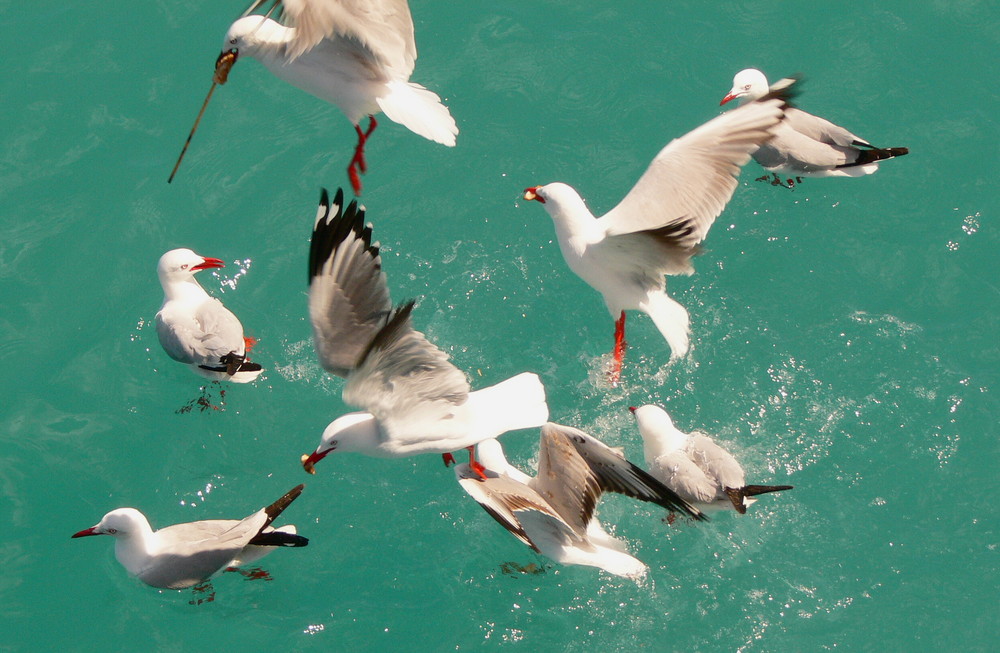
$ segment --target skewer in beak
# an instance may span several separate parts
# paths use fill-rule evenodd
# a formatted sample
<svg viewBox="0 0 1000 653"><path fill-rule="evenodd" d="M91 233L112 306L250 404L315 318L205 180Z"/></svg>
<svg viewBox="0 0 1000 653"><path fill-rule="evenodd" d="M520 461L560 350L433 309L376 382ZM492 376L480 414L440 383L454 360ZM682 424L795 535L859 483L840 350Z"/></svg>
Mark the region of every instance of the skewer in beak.
<svg viewBox="0 0 1000 653"><path fill-rule="evenodd" d="M168 183L171 183L189 146L195 132L206 109L210 99L217 85L225 84L228 79L229 74L238 57L238 52L235 50L229 50L224 52L218 57L213 78L213 82L193 125L176 163L168 179Z"/></svg>

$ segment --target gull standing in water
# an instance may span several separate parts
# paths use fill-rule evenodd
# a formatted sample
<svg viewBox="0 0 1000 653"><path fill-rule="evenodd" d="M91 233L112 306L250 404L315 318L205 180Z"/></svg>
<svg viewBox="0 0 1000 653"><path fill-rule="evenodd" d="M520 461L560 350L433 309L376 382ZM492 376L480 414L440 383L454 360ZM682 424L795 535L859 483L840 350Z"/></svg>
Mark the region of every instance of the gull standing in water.
<svg viewBox="0 0 1000 653"><path fill-rule="evenodd" d="M746 513L747 506L755 501L752 497L762 494L793 489L790 485L746 485L744 469L735 458L708 436L696 433L688 434L677 429L666 411L656 405L646 405L638 408L630 407L643 439L645 460L651 474L686 500L701 508L711 510L734 509L741 514Z"/></svg>
<svg viewBox="0 0 1000 653"><path fill-rule="evenodd" d="M793 107L786 111L785 119L775 131L773 138L758 149L752 156L760 165L773 174L772 185L794 185L794 180L783 181L779 175L818 177L839 176L858 177L874 173L881 161L908 154L906 147L878 148L847 130L824 119ZM720 106L734 99L744 102L751 102L769 93L768 80L760 70L746 68L734 77L732 90L721 100ZM766 175L758 180L767 180Z"/></svg>
<svg viewBox="0 0 1000 653"><path fill-rule="evenodd" d="M574 564L598 567L618 576L637 578L647 573L646 565L628 553L624 542L607 534L596 517L596 507L603 492L616 492L643 501L655 503L672 511L681 511L696 519L705 519L701 512L649 474L625 459L621 453L580 430L548 422L541 429L537 476L531 477L509 464L498 441L491 439L481 442L478 447L478 459L485 469L483 474L476 473L464 464L456 466L456 477L463 488L498 522L529 547L561 564Z"/></svg>
<svg viewBox="0 0 1000 653"><path fill-rule="evenodd" d="M358 142L347 169L354 193L361 194L360 174L367 171L364 146L377 125L375 114L379 112L423 137L447 146L455 146L458 127L437 94L409 80L417 58L412 17L406 0L255 0L241 17L230 26L217 61L212 86L171 175L172 180L216 85L225 83L233 65L240 57L249 56L258 60L276 76L305 91L340 108L355 127ZM269 1L272 5L266 15L250 15ZM364 131L359 124L366 115L370 120Z"/></svg>
<svg viewBox="0 0 1000 653"><path fill-rule="evenodd" d="M277 547L299 547L308 545L308 538L297 535L295 527L291 525L274 528L270 525L301 493L304 486L299 485L268 506L241 520L206 520L173 525L154 531L145 516L135 508L120 508L107 513L96 526L75 533L72 538L101 535L109 535L115 538L115 554L118 561L132 575L149 585L160 588L181 589L197 585L221 570L244 566L261 558Z"/></svg>
<svg viewBox="0 0 1000 653"><path fill-rule="evenodd" d="M166 252L159 260L157 271L164 293L163 304L155 317L157 334L163 348L172 359L187 364L195 373L210 379L246 383L255 380L263 370L261 366L246 359L247 350L255 341L246 337L239 319L218 300L207 293L194 277L195 273L204 269L225 267L220 259L199 256L193 250L182 248Z"/></svg>
<svg viewBox="0 0 1000 653"><path fill-rule="evenodd" d="M510 430L538 427L549 419L544 388L536 374L522 373L493 386L473 392L464 374L448 361L447 355L410 326L413 300L393 309L377 243L371 243L372 229L364 224L364 210L354 202L343 209L343 191L338 191L332 205L324 189L312 237L309 261L309 309L316 352L324 369L345 378L343 401L366 410L342 415L327 426L315 451L301 458L305 471L315 474L314 465L330 453L354 451L377 457L400 457L424 453L443 453L446 463L454 462L450 452L468 448L472 469L482 470L474 459L473 446L484 439L496 437Z"/></svg>
<svg viewBox="0 0 1000 653"><path fill-rule="evenodd" d="M730 113L723 114L670 143L659 152L640 179L617 206L600 218L595 218L575 189L561 182L526 188L523 199L540 201L553 219L561 251L571 270L602 294L606 305L616 323L612 383L618 383L624 350L625 309L638 309L648 314L669 344L672 358L684 356L689 348L689 317L685 308L666 294L665 274L693 274L691 261L715 220L734 193L740 168L749 161L751 153L770 138L784 116L793 81L786 80L774 91Z"/></svg>

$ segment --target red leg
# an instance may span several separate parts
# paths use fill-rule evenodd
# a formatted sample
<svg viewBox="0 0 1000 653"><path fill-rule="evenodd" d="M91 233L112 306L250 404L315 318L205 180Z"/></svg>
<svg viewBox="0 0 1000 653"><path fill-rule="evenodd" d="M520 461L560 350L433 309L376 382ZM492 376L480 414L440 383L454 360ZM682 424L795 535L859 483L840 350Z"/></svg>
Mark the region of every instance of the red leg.
<svg viewBox="0 0 1000 653"><path fill-rule="evenodd" d="M362 131L359 125L355 125L355 129L358 136L358 142L353 156L348 167L348 173L355 195L361 195L362 186L359 175L367 172L367 166L365 158L364 149L367 139L373 132L377 126L377 122L374 116L369 116L369 124L367 130Z"/></svg>
<svg viewBox="0 0 1000 653"><path fill-rule="evenodd" d="M624 353L627 344L624 339L625 333L625 312L624 309L615 324L615 341L613 353L613 364L609 375L612 385L617 386L620 379L622 365Z"/></svg>
<svg viewBox="0 0 1000 653"><path fill-rule="evenodd" d="M245 348L245 354L249 354L254 346L258 343L258 339L251 336L244 336Z"/></svg>
<svg viewBox="0 0 1000 653"><path fill-rule="evenodd" d="M475 460L475 446L470 446L466 448L469 453L470 463L469 461L470 468L484 481L488 480L485 474L485 468L482 464Z"/></svg>
<svg viewBox="0 0 1000 653"><path fill-rule="evenodd" d="M202 603L213 602L215 599L215 592L211 582L207 581L191 589L194 594L205 594L205 598L195 596L194 600L189 601L189 605L201 605Z"/></svg>
<svg viewBox="0 0 1000 653"><path fill-rule="evenodd" d="M450 453L443 453L442 456L445 466L448 467L456 463L454 456Z"/></svg>

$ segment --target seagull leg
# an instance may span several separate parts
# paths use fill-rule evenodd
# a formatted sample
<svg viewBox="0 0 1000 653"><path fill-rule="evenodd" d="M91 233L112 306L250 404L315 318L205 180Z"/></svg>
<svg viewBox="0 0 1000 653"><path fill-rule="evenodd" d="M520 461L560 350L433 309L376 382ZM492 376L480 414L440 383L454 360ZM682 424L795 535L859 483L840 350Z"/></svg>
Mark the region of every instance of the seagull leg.
<svg viewBox="0 0 1000 653"><path fill-rule="evenodd" d="M193 600L189 601L189 605L201 605L202 603L213 602L215 599L215 592L210 580L203 583L192 588L192 592L196 594L200 594L204 593L208 595L203 598L197 597Z"/></svg>
<svg viewBox="0 0 1000 653"><path fill-rule="evenodd" d="M452 465L456 464L455 458L452 453L443 453L442 456L444 463L446 467L450 467Z"/></svg>
<svg viewBox="0 0 1000 653"><path fill-rule="evenodd" d="M358 136L358 142L353 156L348 166L348 173L351 184L355 194L359 196L362 190L360 175L367 172L367 166L364 151L364 147L368 138L373 132L377 126L377 122L374 116L370 115L368 129L362 132L360 125L356 124L355 129Z"/></svg>
<svg viewBox="0 0 1000 653"><path fill-rule="evenodd" d="M627 344L624 339L625 333L625 312L624 309L615 324L615 342L613 352L613 359L612 368L608 375L612 386L617 386L619 382L620 378L624 352Z"/></svg>
<svg viewBox="0 0 1000 653"><path fill-rule="evenodd" d="M239 573L248 580L260 580L271 581L273 579L267 571L259 567L244 569L237 567L228 567L223 571L228 572Z"/></svg>
<svg viewBox="0 0 1000 653"><path fill-rule="evenodd" d="M479 476L482 481L486 481L487 477L485 473L485 468L482 464L475 460L475 445L466 447L469 453L469 467Z"/></svg>

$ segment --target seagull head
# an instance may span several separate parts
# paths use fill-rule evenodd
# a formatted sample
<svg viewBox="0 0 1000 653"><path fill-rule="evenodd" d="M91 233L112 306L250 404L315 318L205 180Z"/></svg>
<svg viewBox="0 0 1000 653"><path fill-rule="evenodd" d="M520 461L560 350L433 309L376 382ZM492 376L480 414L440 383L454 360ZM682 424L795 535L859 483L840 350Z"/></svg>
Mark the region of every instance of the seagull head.
<svg viewBox="0 0 1000 653"><path fill-rule="evenodd" d="M364 451L369 454L378 455L377 448L379 443L378 434L378 427L372 415L364 412L357 412L344 415L331 422L325 429L321 438L321 443L312 454L303 454L300 459L306 473L315 474L314 465L332 452L341 452Z"/></svg>
<svg viewBox="0 0 1000 653"><path fill-rule="evenodd" d="M254 56L261 53L270 44L274 50L288 39L281 33L288 29L266 16L256 15L249 15L241 18L232 23L226 34L221 52L217 60L214 80L220 84L226 83L230 70L240 56L245 55Z"/></svg>
<svg viewBox="0 0 1000 653"><path fill-rule="evenodd" d="M117 537L127 537L138 532L150 530L148 522L144 515L134 508L120 508L107 513L98 524L90 528L81 530L70 537L75 538L105 534Z"/></svg>
<svg viewBox="0 0 1000 653"><path fill-rule="evenodd" d="M629 408L636 420L638 428L643 439L644 448L647 461L654 459L660 455L680 448L687 439L687 435L677 429L668 413L659 406L648 404L643 406Z"/></svg>
<svg viewBox="0 0 1000 653"><path fill-rule="evenodd" d="M723 105L734 99L738 98L744 101L754 100L767 94L769 87L766 76L759 70L750 68L741 71L734 76L733 86L729 93L721 100L720 105Z"/></svg>
<svg viewBox="0 0 1000 653"><path fill-rule="evenodd" d="M226 267L221 259L201 256L189 249L182 248L169 251L162 255L159 261L157 269L160 280L165 285L175 282L180 282L192 280L195 273L204 269Z"/></svg>
<svg viewBox="0 0 1000 653"><path fill-rule="evenodd" d="M567 220L578 219L583 216L588 223L593 217L584 201L576 190L567 184L559 182L555 182L544 185L526 188L523 195L523 199L537 201L543 204L550 215L558 223Z"/></svg>

